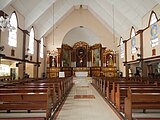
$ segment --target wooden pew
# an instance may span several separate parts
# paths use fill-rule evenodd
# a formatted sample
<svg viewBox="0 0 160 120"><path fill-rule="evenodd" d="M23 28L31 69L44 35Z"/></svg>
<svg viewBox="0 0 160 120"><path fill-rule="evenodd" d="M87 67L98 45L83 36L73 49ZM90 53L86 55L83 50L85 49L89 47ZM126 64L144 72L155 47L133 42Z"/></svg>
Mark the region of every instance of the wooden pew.
<svg viewBox="0 0 160 120"><path fill-rule="evenodd" d="M60 82L59 84L60 81L56 82L52 83L53 82L49 83L29 83L17 84L13 86L6 86L4 87L12 90L13 89L22 89L27 90L31 89L29 90L33 89L33 91L42 91L48 88L49 86L51 89L51 91L54 91L52 95L51 93L51 96L54 96L54 103L57 103L57 105L59 101L60 102L62 98L61 90L60 86Z"/></svg>
<svg viewBox="0 0 160 120"><path fill-rule="evenodd" d="M111 100L114 104L115 102L116 93L115 95L116 91L117 92L119 88L116 87L118 86L116 85L120 85L118 87L136 87L141 86L139 87L143 86L141 87L146 86L157 86L154 84L145 84L142 82L128 81L124 81L126 82L113 82L112 86L111 95Z"/></svg>
<svg viewBox="0 0 160 120"><path fill-rule="evenodd" d="M48 87L47 92L39 93L6 93L8 94L4 93L0 93L0 110L46 110L46 119L48 120L51 116L51 112L52 106L50 92L50 87L49 89Z"/></svg>
<svg viewBox="0 0 160 120"><path fill-rule="evenodd" d="M22 83L9 85L5 85L5 88L9 88L11 89L15 88L18 89L16 88L23 89L29 88L31 89L36 88L40 88L42 89L50 87L52 91L53 85L55 90L56 95L58 98L58 99L57 103L61 101L63 96L64 98L68 93L73 84L73 78L71 77L67 77L69 78L58 79L60 78L52 79L40 80L32 81L32 83L29 82L25 83L27 82Z"/></svg>
<svg viewBox="0 0 160 120"><path fill-rule="evenodd" d="M64 99L72 87L73 83L73 78L71 77L67 77L69 78L58 78L54 79L36 80L32 80L26 81L28 80L21 82L22 81L18 82L19 81L9 84L10 83L4 84L5 85L0 88L0 94L1 92L4 96L3 92L4 93L7 95L12 94L16 95L17 94L22 94L22 99L23 97L23 96L29 93L32 93L37 95L37 94L41 93L45 93L47 92L47 88L50 87L50 92L51 92L49 96L51 97L50 104L51 108L56 108L62 100L63 99ZM25 108L16 108L18 109L31 110L25 106L23 107ZM14 99L13 95L11 98L13 98ZM8 109L9 111L9 107L8 105ZM19 98L14 98L16 99L18 99ZM15 102L14 100L12 103ZM3 104L2 108L4 106ZM12 110L12 105L11 108ZM48 116L47 114L46 116ZM7 109L7 106L6 107Z"/></svg>
<svg viewBox="0 0 160 120"><path fill-rule="evenodd" d="M92 84L95 86L98 91L102 93L102 95L103 95L108 98L109 98L109 94L111 90L112 86L112 83L115 81L125 81L125 78L111 77L112 78L106 77L93 77L92 80L93 80Z"/></svg>
<svg viewBox="0 0 160 120"><path fill-rule="evenodd" d="M160 93L133 93L131 89L128 89L127 94L128 97L125 98L125 104L124 111L125 115L128 120L132 120L132 109L160 109Z"/></svg>
<svg viewBox="0 0 160 120"><path fill-rule="evenodd" d="M127 97L127 93L128 87L130 87L133 92L142 93L144 92L147 93L151 92L160 93L160 87L153 85L145 85L147 84L137 86L120 86L118 83L117 88L115 95L115 105L119 111L123 111L123 106L125 97Z"/></svg>
<svg viewBox="0 0 160 120"><path fill-rule="evenodd" d="M107 87L107 91L108 97L114 104L115 102L115 93L117 84L128 85L128 86L132 85L136 86L140 84L145 84L140 82L134 81L113 81L107 84L109 84Z"/></svg>
<svg viewBox="0 0 160 120"><path fill-rule="evenodd" d="M12 79L12 77L10 76L0 76L0 81L11 81Z"/></svg>

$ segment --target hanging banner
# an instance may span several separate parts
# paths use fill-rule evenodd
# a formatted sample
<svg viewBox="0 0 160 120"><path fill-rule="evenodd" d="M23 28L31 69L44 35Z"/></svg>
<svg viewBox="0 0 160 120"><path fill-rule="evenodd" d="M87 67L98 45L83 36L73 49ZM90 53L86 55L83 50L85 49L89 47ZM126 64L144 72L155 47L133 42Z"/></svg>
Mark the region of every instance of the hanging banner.
<svg viewBox="0 0 160 120"><path fill-rule="evenodd" d="M133 53L136 53L136 39L134 35L131 39L131 44L132 48L131 52Z"/></svg>
<svg viewBox="0 0 160 120"><path fill-rule="evenodd" d="M151 40L151 46L154 47L159 44L158 35L158 27L156 23L155 22L152 26L151 24L151 32L150 30L151 37L150 42Z"/></svg>

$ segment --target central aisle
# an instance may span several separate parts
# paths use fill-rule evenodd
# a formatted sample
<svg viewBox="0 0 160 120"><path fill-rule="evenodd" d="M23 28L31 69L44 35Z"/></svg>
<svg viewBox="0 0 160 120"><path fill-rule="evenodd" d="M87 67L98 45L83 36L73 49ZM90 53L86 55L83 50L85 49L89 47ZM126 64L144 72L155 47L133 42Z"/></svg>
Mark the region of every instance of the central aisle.
<svg viewBox="0 0 160 120"><path fill-rule="evenodd" d="M75 76L74 80L74 84L69 95L62 108L58 115L56 120L120 120L108 105L94 88L90 83L91 83L91 79L89 78L76 78Z"/></svg>

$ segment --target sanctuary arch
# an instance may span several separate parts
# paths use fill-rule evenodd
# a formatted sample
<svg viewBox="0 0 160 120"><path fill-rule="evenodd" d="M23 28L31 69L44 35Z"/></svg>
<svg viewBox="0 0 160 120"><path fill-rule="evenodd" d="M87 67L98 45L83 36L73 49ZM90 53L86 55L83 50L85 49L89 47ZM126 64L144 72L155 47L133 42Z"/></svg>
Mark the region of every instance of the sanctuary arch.
<svg viewBox="0 0 160 120"><path fill-rule="evenodd" d="M117 75L116 72L117 71L116 67L116 63L115 58L116 60L115 54L113 50L107 49L100 44L100 40L102 39L91 30L83 26L79 26L72 29L66 34L63 40L62 46L56 50L58 51L48 51L48 63L47 74L49 78L58 76L58 72L61 71L65 72L65 76L102 76L113 77Z"/></svg>

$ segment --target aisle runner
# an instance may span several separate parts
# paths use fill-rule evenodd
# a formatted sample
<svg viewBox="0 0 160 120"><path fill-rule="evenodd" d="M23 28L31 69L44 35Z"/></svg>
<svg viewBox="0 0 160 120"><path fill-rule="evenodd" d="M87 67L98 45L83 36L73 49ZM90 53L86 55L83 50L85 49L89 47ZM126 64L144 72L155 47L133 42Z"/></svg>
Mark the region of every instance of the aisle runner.
<svg viewBox="0 0 160 120"><path fill-rule="evenodd" d="M0 119L1 120L45 120L45 118L14 118L16 119L12 118L7 118L3 119L4 118Z"/></svg>
<svg viewBox="0 0 160 120"><path fill-rule="evenodd" d="M86 77L87 78L81 77L83 78L77 77L79 78L74 78L74 85L62 108L57 117L56 120L119 120L119 119L104 100L99 94L93 87L90 83L92 82L91 79Z"/></svg>
<svg viewBox="0 0 160 120"><path fill-rule="evenodd" d="M75 94L74 99L95 99L95 96L93 95L76 95Z"/></svg>
<svg viewBox="0 0 160 120"><path fill-rule="evenodd" d="M160 120L160 118L134 118L134 120Z"/></svg>

